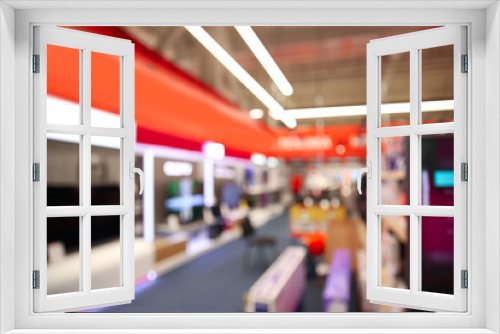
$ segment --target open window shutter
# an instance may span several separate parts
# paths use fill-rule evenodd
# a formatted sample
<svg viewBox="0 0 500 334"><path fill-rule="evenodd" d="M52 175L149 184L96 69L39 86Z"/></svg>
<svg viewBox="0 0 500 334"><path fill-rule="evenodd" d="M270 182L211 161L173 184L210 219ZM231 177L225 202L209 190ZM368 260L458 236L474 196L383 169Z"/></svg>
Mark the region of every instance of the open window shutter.
<svg viewBox="0 0 500 334"><path fill-rule="evenodd" d="M135 186L133 175L135 131L134 116L134 45L129 41L67 29L41 26L34 28L33 85L34 97L34 160L36 176L33 183L34 195L34 287L34 312L73 311L117 304L130 303L134 296L134 198ZM47 186L47 163L52 157L48 157L47 142L54 137L64 140L70 138L77 149L74 166L57 166L62 171L68 169L79 178L77 199L75 203L56 205L48 203ZM107 142L114 142L119 153L120 165L117 169L120 190L113 205L96 205L91 185L92 171L91 156L95 143L103 139ZM48 248L50 224L72 225L79 240L77 250L64 258L63 263L48 263ZM119 121L112 127L94 120L91 93L96 94L109 94L110 100L114 99L116 108L112 112L120 114ZM106 217L111 219L119 237L108 249L94 248L93 238L95 233L105 228ZM98 92L109 87L99 87L98 75L113 75L117 80L113 91ZM74 93L56 97L48 96L48 84L64 87L66 92L75 89ZM73 69L64 77L50 77L53 66L62 66ZM77 106L73 121L69 118L71 106ZM106 258L111 253L118 254L113 264ZM57 105L48 102L55 99L61 102ZM114 275L114 281L108 281Z"/></svg>
<svg viewBox="0 0 500 334"><path fill-rule="evenodd" d="M367 181L367 298L373 303L425 310L466 312L467 289L463 287L462 277L467 269L467 182L461 178L461 164L467 162L466 116L467 102L467 63L466 28L457 26L431 29L413 33L371 41L367 46L367 163L372 169ZM453 75L453 122L431 123L424 121L423 113L422 92L429 83L422 80L423 52L428 49L451 46L452 60L453 64L449 64ZM454 196L454 205L449 206L428 204L425 199L424 172L422 165L423 141L430 136L436 138L445 135L453 138L451 152L438 152L439 155L454 153L447 172ZM409 101L390 101L394 102L409 102L409 122L400 126L391 126L382 122L382 116L387 110L382 99L384 86L381 78L384 72L382 57L393 55L409 56ZM382 164L383 140L402 136L409 145L408 172L406 176L409 181L409 199L407 205L386 205L381 199L381 189L385 177ZM408 223L409 261L409 286L399 286L384 283L385 268L382 249L384 245L382 226L384 219L397 216L406 219ZM430 272L425 265L423 244L433 229L428 228L429 221L438 224L451 221L453 226L447 233L452 235L451 268L452 282L447 291L431 291L425 284L427 275L438 274ZM439 248L439 242L434 241L434 245ZM425 220L426 227L422 228Z"/></svg>

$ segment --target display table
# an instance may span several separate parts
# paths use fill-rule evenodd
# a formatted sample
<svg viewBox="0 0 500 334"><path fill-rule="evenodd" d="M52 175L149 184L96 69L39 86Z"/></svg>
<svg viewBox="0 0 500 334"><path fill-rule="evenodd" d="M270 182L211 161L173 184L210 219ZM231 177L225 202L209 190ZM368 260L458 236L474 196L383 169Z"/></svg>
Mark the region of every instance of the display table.
<svg viewBox="0 0 500 334"><path fill-rule="evenodd" d="M350 300L351 282L351 252L346 249L339 249L334 252L326 282L323 292L323 312L348 312Z"/></svg>
<svg viewBox="0 0 500 334"><path fill-rule="evenodd" d="M307 252L305 248L300 246L289 246L264 273L250 289L246 297L245 312L292 312L296 311L303 299L306 285L306 256Z"/></svg>
<svg viewBox="0 0 500 334"><path fill-rule="evenodd" d="M187 243L185 251L171 256L156 264L154 268L159 275L161 275L171 271L197 258L229 243L241 237L242 233L240 228L224 230L221 235L214 239L210 239L207 235L199 234L195 237L190 238ZM282 214L285 209L283 205L275 204L264 208L251 209L248 215L254 228L259 228L267 224L270 220L275 218Z"/></svg>
<svg viewBox="0 0 500 334"><path fill-rule="evenodd" d="M155 251L155 262L157 263L162 261L170 257L183 252L186 250L186 247L188 240L187 236L183 238L157 238L154 243Z"/></svg>

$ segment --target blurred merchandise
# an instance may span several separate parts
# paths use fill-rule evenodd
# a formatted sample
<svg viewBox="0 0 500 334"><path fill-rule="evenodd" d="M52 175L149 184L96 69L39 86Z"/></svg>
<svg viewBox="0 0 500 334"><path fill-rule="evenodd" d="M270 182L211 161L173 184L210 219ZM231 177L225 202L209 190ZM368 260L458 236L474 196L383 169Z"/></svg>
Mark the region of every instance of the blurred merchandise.
<svg viewBox="0 0 500 334"><path fill-rule="evenodd" d="M73 29L130 40L135 46L135 162L135 166L144 170L144 194L140 196L138 177L131 189L123 189L124 139L118 135L124 119L120 102L120 61L114 56L93 55L91 114L91 149L86 152L82 134L47 133L46 206L64 212L86 205L99 206L97 212L124 208L128 196L133 196L136 268L136 301L122 308L103 308L104 312L188 312L407 312L401 308L372 304L366 298L366 204L368 189L360 197L356 189L358 170L367 164L366 47L370 40L423 30L429 27L392 26L388 27L351 26L252 27L290 82L289 94L282 94L233 27L200 27L232 57L287 117L282 117L243 85L182 26L130 27L92 26ZM108 216L90 214L91 240L82 240L83 216L47 217L47 288L49 294L78 292L81 288L81 254L90 241L92 290L120 286L124 227L121 213ZM50 46L47 82L47 125L84 125L81 115L80 62L77 50ZM422 273L421 286L425 292L453 294L454 217L424 217L418 222L422 232L420 252ZM419 135L422 158L418 204L422 206L454 206L454 134ZM422 51L422 99L419 123L453 122L453 49ZM381 136L374 148L380 156L380 191L376 205L410 205L410 136ZM393 289L409 289L409 216L380 215L378 226L380 230L380 285ZM391 107L391 113L380 113L380 128L409 125L409 53L381 57L381 110ZM84 173L90 172L90 186L83 186ZM113 127L113 136L94 135ZM441 106L438 110L426 107L429 103ZM150 291L138 289L146 283Z"/></svg>
<svg viewBox="0 0 500 334"><path fill-rule="evenodd" d="M362 248L366 237L364 225L361 221L345 218L343 219L334 219L329 223L326 234L327 235L325 253L325 263L331 263L333 255L337 249L348 249L351 254L356 254L358 250ZM351 256L351 268L357 268L357 260L356 256Z"/></svg>
<svg viewBox="0 0 500 334"><path fill-rule="evenodd" d="M282 254L276 260L252 286L245 298L245 306L244 308L246 312L295 312L303 301L306 282L306 275L305 266L306 252L304 248L299 246L290 246L284 250Z"/></svg>
<svg viewBox="0 0 500 334"><path fill-rule="evenodd" d="M349 307L351 295L351 251L344 249L338 249L333 254L329 272L323 293L323 308L324 312L349 312Z"/></svg>

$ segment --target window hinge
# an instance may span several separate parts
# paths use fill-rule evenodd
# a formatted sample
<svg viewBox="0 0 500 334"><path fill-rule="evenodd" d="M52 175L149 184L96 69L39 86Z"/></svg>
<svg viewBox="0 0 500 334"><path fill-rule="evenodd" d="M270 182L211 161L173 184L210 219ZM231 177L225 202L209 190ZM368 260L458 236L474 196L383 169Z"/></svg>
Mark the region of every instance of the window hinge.
<svg viewBox="0 0 500 334"><path fill-rule="evenodd" d="M461 163L461 181L468 181L468 164L466 163Z"/></svg>
<svg viewBox="0 0 500 334"><path fill-rule="evenodd" d="M468 287L468 271L466 270L461 270L461 288L463 289L467 289Z"/></svg>
<svg viewBox="0 0 500 334"><path fill-rule="evenodd" d="M36 54L34 54L33 57L33 73L40 73L40 55Z"/></svg>
<svg viewBox="0 0 500 334"><path fill-rule="evenodd" d="M461 73L468 73L468 56L464 54L462 55L461 56Z"/></svg>
<svg viewBox="0 0 500 334"><path fill-rule="evenodd" d="M33 181L38 182L40 181L40 164L38 163L34 163L33 166Z"/></svg>
<svg viewBox="0 0 500 334"><path fill-rule="evenodd" d="M33 273L33 289L40 289L40 271L38 270L34 270Z"/></svg>

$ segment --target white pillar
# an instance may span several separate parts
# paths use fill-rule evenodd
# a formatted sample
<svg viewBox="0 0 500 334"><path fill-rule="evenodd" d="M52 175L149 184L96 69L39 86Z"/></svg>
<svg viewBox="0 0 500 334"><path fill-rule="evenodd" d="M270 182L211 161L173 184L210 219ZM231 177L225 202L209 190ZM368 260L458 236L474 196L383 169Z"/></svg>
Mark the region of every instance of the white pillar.
<svg viewBox="0 0 500 334"><path fill-rule="evenodd" d="M203 173L204 177L204 205L207 207L211 207L215 204L214 181L214 161L212 158L206 157L204 161L204 169Z"/></svg>
<svg viewBox="0 0 500 334"><path fill-rule="evenodd" d="M144 152L143 161L143 166L145 177L145 181L143 197L143 228L144 238L146 242L154 242L155 238L155 168L155 159L154 150L149 149Z"/></svg>

